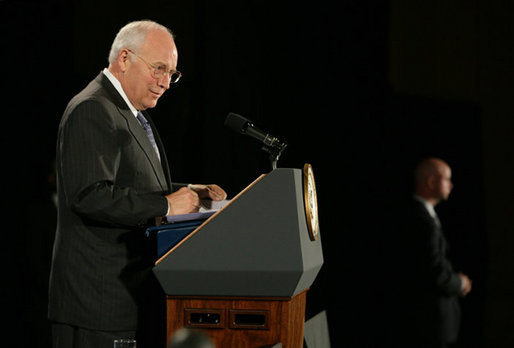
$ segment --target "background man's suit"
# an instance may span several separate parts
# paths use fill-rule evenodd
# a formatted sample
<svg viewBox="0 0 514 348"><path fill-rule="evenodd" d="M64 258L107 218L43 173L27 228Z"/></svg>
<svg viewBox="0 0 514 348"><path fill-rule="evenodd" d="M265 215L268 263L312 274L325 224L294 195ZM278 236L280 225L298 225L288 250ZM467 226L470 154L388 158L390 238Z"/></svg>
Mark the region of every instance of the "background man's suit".
<svg viewBox="0 0 514 348"><path fill-rule="evenodd" d="M433 218L423 204L416 199L412 199L396 217L400 219L395 231L385 237L389 239L389 244L386 249L387 260L392 262L388 265L385 296L386 309L383 318L387 333L387 347L445 347L447 342L452 342L456 340L458 334L460 321L460 310L458 298L461 292L461 281L458 275L454 270L448 256L449 246L438 220Z"/></svg>
<svg viewBox="0 0 514 348"><path fill-rule="evenodd" d="M86 88L72 99L65 110L59 129L57 149L58 203L58 222L50 283L49 304L49 317L53 321L95 330L135 330L139 318L146 316L145 310L152 311L152 301L160 298L160 287L151 271L151 247L145 239L143 233L145 227L154 217L167 215L168 204L164 195L173 191L180 185L172 188L166 156L155 127L153 131L161 156L159 160L144 130L125 102L105 75L101 73ZM147 318L139 323L149 323ZM145 117L152 123L149 117L145 112ZM159 307L158 299L154 306Z"/></svg>

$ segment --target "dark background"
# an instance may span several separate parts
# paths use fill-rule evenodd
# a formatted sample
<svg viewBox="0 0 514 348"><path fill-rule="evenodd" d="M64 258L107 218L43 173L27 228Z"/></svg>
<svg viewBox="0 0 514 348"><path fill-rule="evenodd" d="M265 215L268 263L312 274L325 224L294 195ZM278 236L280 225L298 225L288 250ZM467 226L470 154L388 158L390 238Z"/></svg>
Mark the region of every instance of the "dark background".
<svg viewBox="0 0 514 348"><path fill-rule="evenodd" d="M306 163L312 163L316 177L325 263L308 296L307 317L326 309L333 347L379 347L388 313L382 311L383 288L392 286L384 275L382 242L390 232L385 223L389 209L410 193L410 172L415 162L424 155L440 156L452 166L455 188L449 201L437 207L451 245L454 265L473 279L473 291L462 300L463 322L458 347L511 347L514 343L513 227L514 167L512 80L514 73L514 13L511 2L496 0L350 0L335 2L230 1L166 1L119 3L93 0L67 1L0 1L3 87L2 94L4 195L3 254L6 258L1 298L14 310L4 313L12 327L5 336L17 339L21 347L36 339L41 348L45 339L37 331L45 306L47 270L55 224L48 198L47 176L53 160L57 125L68 100L107 66L107 57L114 35L128 21L149 18L166 25L175 31L183 79L164 96L151 114L165 143L174 181L221 184L232 197L262 173L270 171L268 160L257 141L234 133L222 126L228 111L241 114L290 144L279 161L279 167L301 168Z"/></svg>

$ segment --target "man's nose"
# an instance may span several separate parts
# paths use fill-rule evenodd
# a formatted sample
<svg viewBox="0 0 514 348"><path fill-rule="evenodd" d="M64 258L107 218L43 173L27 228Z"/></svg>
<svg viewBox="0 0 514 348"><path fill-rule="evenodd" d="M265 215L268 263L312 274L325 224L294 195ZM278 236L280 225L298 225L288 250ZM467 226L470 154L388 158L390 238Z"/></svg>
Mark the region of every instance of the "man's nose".
<svg viewBox="0 0 514 348"><path fill-rule="evenodd" d="M163 88L167 90L170 88L171 78L172 77L168 74L164 74L161 78L158 79L158 85Z"/></svg>

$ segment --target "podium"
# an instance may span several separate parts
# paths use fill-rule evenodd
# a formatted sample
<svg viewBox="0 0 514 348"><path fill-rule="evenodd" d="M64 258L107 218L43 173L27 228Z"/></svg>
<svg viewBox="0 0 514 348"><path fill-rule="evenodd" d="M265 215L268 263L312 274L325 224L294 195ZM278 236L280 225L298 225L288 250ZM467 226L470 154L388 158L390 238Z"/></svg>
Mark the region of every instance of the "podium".
<svg viewBox="0 0 514 348"><path fill-rule="evenodd" d="M212 339L217 348L230 347L272 347L297 348L303 346L303 328L305 319L306 293L316 277L323 263L320 234L313 234L308 225L310 217L306 214L313 205L307 202L307 178L303 170L278 168L266 175L261 176L235 197L222 209L206 220L157 260L153 270L167 296L167 334L169 339L177 329L184 328L200 330Z"/></svg>

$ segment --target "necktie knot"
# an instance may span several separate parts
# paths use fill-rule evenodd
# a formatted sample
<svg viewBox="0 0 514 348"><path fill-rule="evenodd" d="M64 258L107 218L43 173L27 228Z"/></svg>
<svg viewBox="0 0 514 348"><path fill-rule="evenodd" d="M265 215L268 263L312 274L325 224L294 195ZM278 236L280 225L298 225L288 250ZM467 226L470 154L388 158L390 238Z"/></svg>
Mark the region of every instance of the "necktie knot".
<svg viewBox="0 0 514 348"><path fill-rule="evenodd" d="M138 111L136 116L138 120L142 126L142 127L146 129L147 126L149 126L149 124L145 117L144 116L141 112L142 111Z"/></svg>

